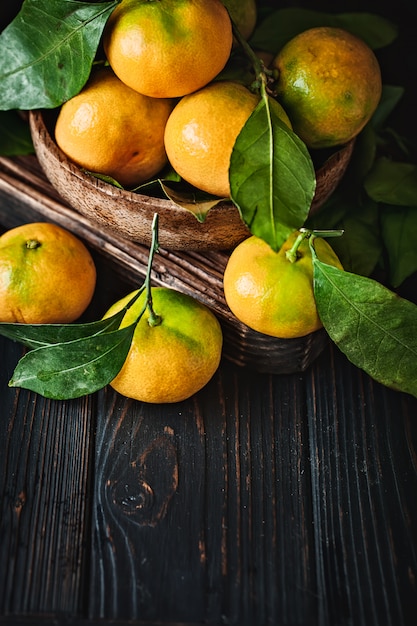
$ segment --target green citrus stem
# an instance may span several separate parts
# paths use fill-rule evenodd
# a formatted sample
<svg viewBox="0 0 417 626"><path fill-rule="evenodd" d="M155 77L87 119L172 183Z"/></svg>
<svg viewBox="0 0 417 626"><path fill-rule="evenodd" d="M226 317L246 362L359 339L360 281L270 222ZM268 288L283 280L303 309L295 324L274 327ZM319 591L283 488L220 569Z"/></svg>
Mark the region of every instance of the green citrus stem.
<svg viewBox="0 0 417 626"><path fill-rule="evenodd" d="M124 309L127 311L138 299L145 289L146 291L146 298L145 303L135 321L135 324L139 323L147 307L149 311L149 317L148 322L152 327L160 324L162 320L160 316L156 314L153 308L151 285L151 273L154 255L158 250L159 246L158 237L158 214L155 212L152 224L152 238L145 279L143 283L129 302L125 305Z"/></svg>
<svg viewBox="0 0 417 626"><path fill-rule="evenodd" d="M162 323L162 317L155 313L153 307L151 283L151 273L154 255L159 250L158 233L158 221L159 217L157 213L155 213L153 218L152 227L152 239L148 261L147 271L145 280L146 296L146 303L149 313L148 324L153 327Z"/></svg>
<svg viewBox="0 0 417 626"><path fill-rule="evenodd" d="M297 262L298 256L297 252L299 247L303 240L311 236L312 231L302 228L304 229L300 229L300 232L295 241L293 245L290 249L286 251L286 259L292 263Z"/></svg>
<svg viewBox="0 0 417 626"><path fill-rule="evenodd" d="M26 241L26 248L29 249L35 249L41 246L41 242L38 242L40 241L33 239L31 239Z"/></svg>
<svg viewBox="0 0 417 626"><path fill-rule="evenodd" d="M252 63L255 75L254 87L258 88L262 85L266 86L268 82L268 77L273 77L274 73L271 71L266 69L263 62L255 53L240 32L232 20L232 31L234 36L251 62Z"/></svg>

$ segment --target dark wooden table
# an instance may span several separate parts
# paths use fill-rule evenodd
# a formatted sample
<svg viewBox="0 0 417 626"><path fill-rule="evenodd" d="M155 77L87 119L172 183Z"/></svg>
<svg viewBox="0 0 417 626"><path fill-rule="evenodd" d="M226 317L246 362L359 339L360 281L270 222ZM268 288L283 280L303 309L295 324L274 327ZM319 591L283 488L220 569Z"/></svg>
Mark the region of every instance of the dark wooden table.
<svg viewBox="0 0 417 626"><path fill-rule="evenodd" d="M52 401L27 391L7 387L23 347L0 336L0 623L17 626L29 624L130 624L184 626L203 624L246 626L412 626L417 621L417 399L381 386L355 367L330 343L306 372L283 375L262 374L239 367L225 358L213 380L195 397L178 404L154 406L125 399L108 387L90 396L67 402ZM61 224L70 218L40 174L20 176L22 163L6 160L0 164L0 230L34 219L52 219L57 210ZM87 316L101 315L110 302L130 289L142 263L141 255L127 263L122 251L99 237L81 221L76 230L89 244L98 266L98 289Z"/></svg>

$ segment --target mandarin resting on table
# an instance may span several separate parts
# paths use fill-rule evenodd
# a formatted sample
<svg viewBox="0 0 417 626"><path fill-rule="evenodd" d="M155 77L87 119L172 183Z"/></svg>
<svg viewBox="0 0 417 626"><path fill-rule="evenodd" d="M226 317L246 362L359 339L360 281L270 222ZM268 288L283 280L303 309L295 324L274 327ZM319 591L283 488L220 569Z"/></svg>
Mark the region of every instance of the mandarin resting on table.
<svg viewBox="0 0 417 626"><path fill-rule="evenodd" d="M226 302L236 318L255 331L271 336L285 339L301 337L320 329L322 324L318 315L313 288L313 267L311 251L307 239L303 239L297 250L297 259L293 262L289 261L286 253L291 249L300 234L295 230L276 253L262 238L252 236L240 243L233 251L228 260L224 274L224 291ZM338 257L325 239L315 238L315 249L320 260L330 265L343 269Z"/></svg>
<svg viewBox="0 0 417 626"><path fill-rule="evenodd" d="M148 96L161 98L179 97L197 90L212 80L225 66L230 56L233 40L231 20L227 11L221 0L165 0L138 2L137 0L123 0L112 12L105 28L103 38L104 50L110 65L118 77L133 89Z"/></svg>
<svg viewBox="0 0 417 626"><path fill-rule="evenodd" d="M94 262L90 253L82 241L66 229L51 223L35 222L22 225L6 231L0 238L0 322L40 324L45 323L70 323L80 317L90 303L94 293L96 282L96 271Z"/></svg>
<svg viewBox="0 0 417 626"><path fill-rule="evenodd" d="M278 71L278 77L275 89L277 97L285 109L291 120L294 132L299 135L309 148L316 149L331 147L346 143L357 135L371 118L381 98L382 86L380 66L374 52L363 40L341 28L327 27L315 27L302 32L285 44L272 63L272 68Z"/></svg>
<svg viewBox="0 0 417 626"><path fill-rule="evenodd" d="M196 92L183 97L174 108L168 120L165 130L165 146L169 161L176 172L186 181L200 190L221 197L228 198L230 194L229 173L230 159L235 142L242 128L260 101L260 95L253 93L243 85L235 81L220 80L213 82ZM270 103L279 118L291 129L291 124L286 113L278 102L271 98Z"/></svg>
<svg viewBox="0 0 417 626"><path fill-rule="evenodd" d="M77 165L96 174L108 175L125 187L133 187L146 181L156 174L166 165L167 161L163 138L166 123L174 105L174 100L161 98L156 99L140 94L123 83L110 68L106 67L93 72L88 82L81 92L62 105L55 125L55 139L60 149Z"/></svg>
<svg viewBox="0 0 417 626"><path fill-rule="evenodd" d="M156 326L151 323L149 308L146 309L136 326L128 355L122 368L110 385L124 396L150 403L172 403L181 401L190 397L204 387L214 375L220 363L223 339L220 323L209 308L191 296L166 287L154 287L152 291L153 311L160 319ZM135 322L146 305L146 291L128 309L119 328L125 327ZM103 317L107 318L124 308L137 292L133 292L115 303Z"/></svg>

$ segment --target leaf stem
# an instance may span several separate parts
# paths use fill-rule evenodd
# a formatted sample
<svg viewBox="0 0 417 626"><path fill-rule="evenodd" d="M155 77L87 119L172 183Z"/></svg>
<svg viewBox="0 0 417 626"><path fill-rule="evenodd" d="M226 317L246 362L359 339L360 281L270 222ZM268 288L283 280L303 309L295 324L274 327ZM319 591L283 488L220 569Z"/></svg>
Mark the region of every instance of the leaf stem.
<svg viewBox="0 0 417 626"><path fill-rule="evenodd" d="M298 258L298 249L303 240L310 237L313 232L307 229L301 228L299 233L293 245L290 249L286 251L285 255L288 261L292 263L296 262Z"/></svg>
<svg viewBox="0 0 417 626"><path fill-rule="evenodd" d="M259 90L263 84L265 88L270 82L276 78L274 71L268 70L265 66L263 60L257 56L232 20L232 25L233 35L243 50L246 55L252 63L255 75L255 80L252 84L252 89Z"/></svg>
<svg viewBox="0 0 417 626"><path fill-rule="evenodd" d="M152 227L152 239L148 261L146 276L144 285L146 289L146 306L149 312L148 324L153 327L162 323L162 317L155 313L153 306L151 283L151 273L154 255L159 250L158 233L158 221L159 217L157 213L155 213L153 218Z"/></svg>

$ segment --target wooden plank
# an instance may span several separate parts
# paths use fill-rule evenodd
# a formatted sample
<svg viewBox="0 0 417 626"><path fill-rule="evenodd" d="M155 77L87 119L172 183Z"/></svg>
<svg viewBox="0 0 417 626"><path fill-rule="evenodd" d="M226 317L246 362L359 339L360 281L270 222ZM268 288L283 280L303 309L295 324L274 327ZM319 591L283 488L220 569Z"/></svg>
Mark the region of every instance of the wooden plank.
<svg viewBox="0 0 417 626"><path fill-rule="evenodd" d="M88 397L65 404L48 400L25 390L13 390L6 387L14 365L22 354L22 347L0 337L0 352L2 356L2 367L0 371L1 404L0 419L0 491L1 495L0 510L1 527L0 534L0 610L1 614L42 611L78 611L82 589L85 553L84 549L87 538L89 509L88 505L89 465L94 397Z"/></svg>
<svg viewBox="0 0 417 626"><path fill-rule="evenodd" d="M224 363L210 384L192 399L176 405L151 407L138 403L124 401L108 390L100 393L100 420L97 426L91 578L90 618L105 617L130 619L242 624L293 623L305 623L315 611L316 597L310 593L302 602L293 592L294 588L315 588L310 549L312 538L311 512L308 507L310 484L306 443L307 434L302 414L304 407L302 381L296 376L277 379L248 372Z"/></svg>
<svg viewBox="0 0 417 626"><path fill-rule="evenodd" d="M353 366L335 348L330 351L330 366L323 375L320 360L312 366L311 375L306 377L306 396L308 400L308 417L314 532L315 566L317 571L319 623L331 625L338 623L395 625L400 624L414 625L417 608L417 500L412 494L417 492L417 399L388 389L374 382L364 373Z"/></svg>

